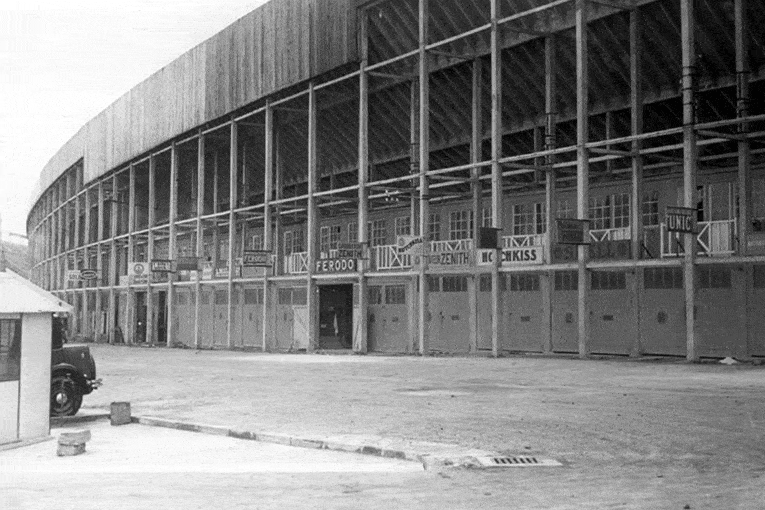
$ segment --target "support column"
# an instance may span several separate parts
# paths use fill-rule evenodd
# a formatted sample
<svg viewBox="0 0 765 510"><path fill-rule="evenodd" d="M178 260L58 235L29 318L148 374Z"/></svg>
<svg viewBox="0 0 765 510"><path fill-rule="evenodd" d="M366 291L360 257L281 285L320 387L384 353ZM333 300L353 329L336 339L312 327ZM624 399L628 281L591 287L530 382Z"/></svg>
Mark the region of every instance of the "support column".
<svg viewBox="0 0 765 510"><path fill-rule="evenodd" d="M170 181L169 227L168 254L168 260L175 261L177 258L176 250L177 246L176 238L177 232L176 224L177 218L177 207L178 195L177 191L178 183L178 149L174 141L171 147ZM176 273L169 273L168 277L166 307L167 311L165 315L166 319L166 347L171 348L174 341L174 335L176 334L174 321L175 309L175 286L174 281L176 277Z"/></svg>
<svg viewBox="0 0 765 510"><path fill-rule="evenodd" d="M89 267L90 262L88 245L91 243L90 192L87 188L84 193L84 205L85 209L84 222L84 247L82 251L82 255L83 259L81 263L80 270L84 267L90 269L94 269ZM82 323L80 328L80 332L84 337L89 337L92 333L90 329L89 312L89 297L88 283L80 283L82 290Z"/></svg>
<svg viewBox="0 0 765 510"><path fill-rule="evenodd" d="M228 295L227 318L227 349L233 348L233 324L235 311L234 308L234 287L233 280L236 267L234 258L236 253L235 249L236 239L236 216L235 211L237 204L237 189L238 149L238 124L232 119L230 127L230 147L229 154L230 158L229 169L229 212L228 261L228 280L227 289Z"/></svg>
<svg viewBox="0 0 765 510"><path fill-rule="evenodd" d="M419 85L419 171L420 205L420 234L423 238L423 247L419 270L418 319L419 337L418 353L424 354L428 344L429 307L428 284L427 280L428 256L430 251L429 232L429 194L427 173L429 169L429 82L428 59L426 48L428 40L428 24L429 0L419 0L419 59L418 63Z"/></svg>
<svg viewBox="0 0 765 510"><path fill-rule="evenodd" d="M589 134L588 71L587 30L587 0L576 0L576 75L577 97L577 213L579 219L588 219L589 185L589 157L587 147ZM578 250L578 334L579 356L583 358L587 357L589 353L590 319L590 309L589 274L587 269L588 255L588 245L579 245Z"/></svg>
<svg viewBox="0 0 765 510"><path fill-rule="evenodd" d="M491 192L492 200L492 226L502 233L503 201L502 170L499 160L502 156L502 83L501 64L502 66L500 39L498 21L500 16L498 0L491 0L491 114L492 164ZM499 269L501 262L500 257L495 257L494 263L492 267L492 283L491 296L492 306L492 353L494 357L498 356L503 319L502 300Z"/></svg>
<svg viewBox="0 0 765 510"><path fill-rule="evenodd" d="M472 61L472 73L471 124L472 128L470 149L471 163L476 164L482 161L482 142L483 134L482 111L482 63L479 57ZM480 288L480 273L474 267L472 282L469 286L470 326L469 351L473 353L477 352L479 328L478 319L479 312L478 295ZM474 166L471 170L471 182L473 221L474 242L477 243L479 230L482 225L482 184L479 179L481 172L480 167Z"/></svg>
<svg viewBox="0 0 765 510"><path fill-rule="evenodd" d="M681 0L682 80L683 118L683 184L684 206L695 209L697 151L697 142L695 128L695 96L694 91L696 70L694 4L694 0ZM698 356L696 347L695 326L695 272L696 238L695 234L684 234L684 262L683 267L684 273L685 295L687 360L692 361L698 361Z"/></svg>
<svg viewBox="0 0 765 510"><path fill-rule="evenodd" d="M114 240L117 235L118 195L117 191L118 181L116 173L112 178L112 193L110 221L110 236L109 281L108 318L108 341L111 345L115 343L116 313L116 286L118 282L117 259L117 242Z"/></svg>
<svg viewBox="0 0 765 510"><path fill-rule="evenodd" d="M742 119L748 117L750 96L749 87L750 73L749 52L750 36L747 12L748 0L735 0L734 5L737 88L737 118ZM748 251L747 246L750 227L749 223L751 194L751 163L750 142L746 138L738 141L738 175L739 201L738 208L739 214L738 223L739 255L745 255ZM746 122L739 124L739 134L746 136L749 131L749 126Z"/></svg>
<svg viewBox="0 0 765 510"><path fill-rule="evenodd" d="M419 197L418 193L419 167L419 80L415 77L410 84L410 174L412 178L410 182L412 190L410 196L410 214L412 230L412 235L421 235L418 203ZM411 305L409 309L409 340L407 347L407 352L419 352L419 306L414 306L416 299L419 304L418 290L420 275L417 266L413 265L413 271L418 271L410 280L409 287ZM427 239L423 239L423 246L427 243ZM412 257L413 262L416 257Z"/></svg>
<svg viewBox="0 0 765 510"><path fill-rule="evenodd" d="M359 52L361 58L359 80L359 119L358 150L358 242L363 243L367 242L368 200L368 191L367 187L369 166L368 161L368 76L365 69L368 62L368 11L362 9L360 23L360 45ZM366 353L368 349L368 282L365 272L366 268L364 263L360 261L358 274L359 288L358 302L359 310L358 334L354 336L353 351L361 353ZM362 245L369 249L368 245Z"/></svg>
<svg viewBox="0 0 765 510"><path fill-rule="evenodd" d="M556 116L557 112L556 63L555 36L551 33L545 40L545 150L553 150L556 145ZM545 182L546 240L544 247L544 259L546 264L552 264L552 245L555 238L555 218L557 213L556 202L556 173L553 167L555 160L554 155L548 155L545 162L548 167ZM542 322L543 340L543 351L550 354L553 350L553 306L554 284L554 272L546 271L542 278L543 318Z"/></svg>
<svg viewBox="0 0 765 510"><path fill-rule="evenodd" d="M94 341L98 341L99 337L104 328L102 313L103 305L101 288L107 284L103 280L103 258L102 254L103 246L104 216L104 182L102 179L98 184L97 224L96 247L96 262L97 278L95 281L95 325L96 331L94 335Z"/></svg>
<svg viewBox="0 0 765 510"><path fill-rule="evenodd" d="M313 353L319 346L319 317L318 288L314 279L315 267L318 256L318 240L319 236L318 221L318 209L316 203L315 193L317 189L318 179L317 175L318 171L316 156L317 113L316 96L313 81L309 84L308 129L308 172L307 241L308 255L307 288L308 328L308 351Z"/></svg>
<svg viewBox="0 0 765 510"><path fill-rule="evenodd" d="M156 163L156 157L152 154L149 159L149 174L148 178L149 182L148 219L147 250L147 263L150 265L154 257L154 234L153 229L156 219L156 200L155 185ZM148 277L147 283L146 308L147 306L146 318L146 337L145 341L153 346L156 342L156 315L154 312L154 300L152 282L153 274L150 270Z"/></svg>
<svg viewBox="0 0 765 510"><path fill-rule="evenodd" d="M630 72L631 96L630 100L631 118L631 134L635 136L643 134L643 95L642 72L642 19L640 10L636 8L630 11ZM633 140L631 149L632 153L631 220L632 254L634 262L642 258L644 231L642 208L643 200L643 162L640 153L642 145L640 140ZM632 280L632 291L635 298L635 306L633 306L633 321L636 326L636 333L631 352L632 357L642 354L641 337L640 311L643 303L643 281L644 269L636 266Z"/></svg>
<svg viewBox="0 0 765 510"><path fill-rule="evenodd" d="M264 195L264 211L263 250L273 251L273 220L270 202L273 194L274 168L274 160L273 156L274 148L274 135L273 108L267 99L265 114L265 138L264 142L265 148L265 172ZM271 306L275 306L275 300L270 299L269 288L269 268L264 268L262 314L262 336L261 351L266 353L268 344L268 335L275 332L271 319L273 315L269 310ZM273 269L275 274L276 260L273 260Z"/></svg>
<svg viewBox="0 0 765 510"><path fill-rule="evenodd" d="M204 214L205 190L205 142L204 135L200 129L198 136L197 165L197 187L196 230L196 249L197 265L196 278L194 286L195 299L194 320L195 324L194 333L194 348L198 350L200 346L201 312L201 297L202 289L201 282L202 278L201 271L201 263L204 253L204 232L201 218Z"/></svg>
<svg viewBox="0 0 765 510"><path fill-rule="evenodd" d="M135 168L132 163L129 168L129 196L128 200L129 204L128 219L128 263L134 262L135 246L135 239L134 232L136 228L135 207ZM126 315L125 319L126 343L135 344L135 293L132 285L132 281L128 280L127 300Z"/></svg>

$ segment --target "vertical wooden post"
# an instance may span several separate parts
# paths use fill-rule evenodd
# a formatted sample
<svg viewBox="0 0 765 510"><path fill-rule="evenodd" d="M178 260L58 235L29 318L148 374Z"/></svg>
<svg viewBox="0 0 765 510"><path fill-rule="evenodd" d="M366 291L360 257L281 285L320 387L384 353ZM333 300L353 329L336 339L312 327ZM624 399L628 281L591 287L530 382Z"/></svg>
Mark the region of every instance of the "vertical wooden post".
<svg viewBox="0 0 765 510"><path fill-rule="evenodd" d="M501 232L503 220L503 201L502 168L498 160L502 157L502 63L499 28L498 21L500 16L498 0L491 0L491 114L492 166L491 190L492 204L492 226ZM499 269L501 262L501 257L496 257L492 269L492 287L491 291L492 311L492 356L498 356L503 319L502 300Z"/></svg>
<svg viewBox="0 0 765 510"><path fill-rule="evenodd" d="M636 136L643 133L643 96L642 73L642 20L640 11L636 8L630 11L630 83L631 135ZM642 256L644 230L642 209L643 197L643 163L640 153L642 145L640 140L633 140L631 149L632 154L631 219L632 254L633 260L638 261ZM637 331L631 351L631 355L636 356L642 354L640 312L642 307L643 287L643 268L637 267L634 272L632 290L635 297L633 309L633 320Z"/></svg>
<svg viewBox="0 0 765 510"><path fill-rule="evenodd" d="M367 241L368 201L368 191L367 187L368 177L368 125L369 121L368 108L368 76L365 69L368 62L368 10L362 10L360 14L360 47L359 102L358 164L358 242L363 243ZM368 295L367 286L368 282L365 272L366 268L363 262L359 261L358 275L359 287L358 301L359 315L358 334L354 336L353 351L362 353L366 353L368 349Z"/></svg>
<svg viewBox="0 0 765 510"><path fill-rule="evenodd" d="M750 77L749 46L751 38L747 13L748 0L735 0L734 5L737 89L737 118L743 119L749 116L749 103L750 99L749 84ZM747 245L749 233L749 224L751 193L751 164L750 143L748 138L738 141L738 160L739 216L738 221L739 255L747 254ZM746 135L749 131L748 123L744 122L739 125L739 134Z"/></svg>
<svg viewBox="0 0 765 510"><path fill-rule="evenodd" d="M318 209L316 203L315 192L317 191L318 173L316 154L317 115L316 94L313 81L309 84L308 129L308 200L307 237L308 247L307 292L308 324L308 351L311 352L317 349L319 344L319 314L318 291L314 277L316 261L318 257Z"/></svg>
<svg viewBox="0 0 765 510"><path fill-rule="evenodd" d="M156 218L156 193L155 186L156 164L156 157L152 154L149 158L149 171L148 184L149 190L148 231L147 238L148 242L147 251L147 262L150 268L151 261L154 257L154 229ZM156 341L156 324L154 306L154 300L152 284L153 275L150 270L148 277L146 288L147 289L146 302L146 342L155 345Z"/></svg>
<svg viewBox="0 0 765 510"><path fill-rule="evenodd" d="M273 223L272 212L270 203L273 193L274 169L274 135L273 108L267 99L265 114L265 123L264 146L265 160L264 164L265 170L264 197L263 201L264 211L263 250L273 250ZM268 344L268 335L272 333L274 329L270 319L273 315L269 313L269 308L274 305L269 297L269 269L264 267L262 314L262 333L261 350L266 353ZM276 269L276 261L274 260L274 269Z"/></svg>
<svg viewBox="0 0 765 510"><path fill-rule="evenodd" d="M92 241L91 239L90 190L86 189L84 193L84 206L85 210L84 223L84 247L82 251L83 258L81 268L85 267L89 269L94 269L89 267L90 263L89 252L89 245ZM81 283L82 293L82 323L80 329L80 333L86 337L91 335L89 316L89 300L88 283Z"/></svg>
<svg viewBox="0 0 765 510"><path fill-rule="evenodd" d="M112 193L110 221L110 234L109 285L110 286L107 312L108 318L108 326L107 331L109 344L115 344L115 339L114 331L116 324L116 287L118 281L117 258L117 250L118 246L115 240L117 233L118 199L118 180L116 174L112 176Z"/></svg>
<svg viewBox="0 0 765 510"><path fill-rule="evenodd" d="M419 196L417 191L419 176L419 80L415 77L410 83L410 175L412 175L411 184L412 191L410 197L410 215L413 235L421 235L418 205ZM419 304L419 299L417 290L420 275L416 265L412 269L418 272L411 278L409 287L411 304L409 308L409 340L407 347L407 352L419 352L419 316L419 306L414 306L416 299ZM428 239L423 239L423 246L427 243Z"/></svg>
<svg viewBox="0 0 765 510"><path fill-rule="evenodd" d="M238 164L238 124L232 119L230 126L230 147L229 154L230 158L229 169L229 216L228 221L229 225L228 234L228 265L227 292L228 296L227 317L227 348L231 349L233 346L233 325L235 312L234 307L234 287L233 280L235 271L237 268L234 260L236 253L235 249L236 241L236 216L235 211L237 204L237 182L238 178L237 174Z"/></svg>
<svg viewBox="0 0 765 510"><path fill-rule="evenodd" d="M418 71L419 79L419 165L420 211L420 234L423 238L423 246L421 259L419 267L419 290L418 317L419 339L418 351L421 355L425 353L428 343L429 303L427 274L430 245L428 232L429 204L428 172L429 168L429 120L430 116L429 103L429 78L428 59L426 48L428 41L428 30L429 0L419 0L418 16L419 50Z"/></svg>
<svg viewBox="0 0 765 510"><path fill-rule="evenodd" d="M576 0L576 75L577 97L577 213L579 219L587 219L589 215L588 205L589 199L589 159L587 146L589 134L588 73L587 28L587 0ZM590 315L590 302L589 281L587 269L588 255L588 246L580 245L578 249L578 335L579 355L583 358L589 355Z"/></svg>
<svg viewBox="0 0 765 510"><path fill-rule="evenodd" d="M482 63L480 58L475 58L472 63L471 128L472 126L470 151L471 163L476 164L482 161L483 124L482 119ZM472 354L477 352L479 328L478 321L478 295L480 288L480 273L474 269L472 283L469 287L470 325L469 350ZM479 230L482 225L482 184L480 180L481 171L479 167L475 166L471 169L471 180L474 242L477 243Z"/></svg>
<svg viewBox="0 0 765 510"><path fill-rule="evenodd" d="M171 153L169 203L169 229L168 252L168 259L172 261L177 260L177 242L176 238L177 234L177 229L176 225L177 217L178 188L179 158L177 145L174 141L171 146ZM166 320L166 347L170 348L173 344L175 334L176 334L174 321L175 309L175 287L174 282L176 275L175 273L169 273L167 287L166 312L165 316Z"/></svg>
<svg viewBox="0 0 765 510"><path fill-rule="evenodd" d="M557 75L556 60L555 35L549 34L545 40L545 150L554 150L556 143L556 124L557 102L556 73ZM545 182L546 238L544 249L544 259L546 264L552 264L552 247L555 237L556 195L556 173L553 167L555 160L554 156L548 155L545 162L548 167ZM554 272L548 271L542 276L543 319L542 323L543 337L543 351L550 354L553 350L553 312Z"/></svg>
<svg viewBox="0 0 765 510"><path fill-rule="evenodd" d="M128 264L134 262L135 252L135 243L136 217L135 213L136 203L135 172L135 166L131 163L129 167L129 192L128 205L129 209L128 214ZM133 282L128 279L127 303L126 318L125 316L126 326L125 330L127 335L126 343L135 344L135 292L133 288Z"/></svg>
<svg viewBox="0 0 765 510"><path fill-rule="evenodd" d="M98 276L95 285L95 326L94 341L98 341L104 327L102 315L103 303L101 287L105 287L107 283L103 281L103 251L104 216L104 201L105 197L104 186L104 181L102 180L97 183L98 195L97 213L98 217L97 219L96 252L96 268Z"/></svg>
<svg viewBox="0 0 765 510"><path fill-rule="evenodd" d="M695 66L696 62L695 39L694 0L681 0L682 81L683 117L684 132L683 141L683 183L684 207L695 208L697 149L697 144L695 128ZM698 359L695 334L695 272L696 238L695 234L684 234L684 272L685 294L687 359L694 362Z"/></svg>
<svg viewBox="0 0 765 510"><path fill-rule="evenodd" d="M205 192L205 140L204 135L200 129L198 136L197 159L197 188L196 247L197 267L196 278L194 286L195 298L194 323L195 323L194 334L194 348L198 350L200 346L201 312L201 298L202 288L201 283L202 277L200 263L204 253L204 233L202 220L201 218L204 214Z"/></svg>

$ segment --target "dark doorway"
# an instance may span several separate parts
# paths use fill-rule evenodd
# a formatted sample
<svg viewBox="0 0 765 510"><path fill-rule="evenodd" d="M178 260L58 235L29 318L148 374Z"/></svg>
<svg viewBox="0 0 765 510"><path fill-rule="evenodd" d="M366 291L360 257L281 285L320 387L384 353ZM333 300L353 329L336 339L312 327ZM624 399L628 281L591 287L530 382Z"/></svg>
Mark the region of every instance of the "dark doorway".
<svg viewBox="0 0 765 510"><path fill-rule="evenodd" d="M166 296L166 292L160 291L157 295L157 331L157 343L164 344L167 342L167 323L166 302L167 304Z"/></svg>
<svg viewBox="0 0 765 510"><path fill-rule="evenodd" d="M319 349L352 349L353 333L353 285L348 283L343 285L323 285L319 287Z"/></svg>
<svg viewBox="0 0 765 510"><path fill-rule="evenodd" d="M132 341L135 343L142 343L146 342L147 322L146 292L136 292L135 297L135 336Z"/></svg>

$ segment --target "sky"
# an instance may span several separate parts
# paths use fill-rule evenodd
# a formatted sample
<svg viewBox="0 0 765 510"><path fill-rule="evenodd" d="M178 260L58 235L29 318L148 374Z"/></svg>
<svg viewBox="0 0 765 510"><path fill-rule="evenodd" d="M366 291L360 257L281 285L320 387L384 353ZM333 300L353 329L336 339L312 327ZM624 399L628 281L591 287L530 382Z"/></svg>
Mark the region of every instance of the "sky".
<svg viewBox="0 0 765 510"><path fill-rule="evenodd" d="M42 169L55 153L87 122L134 86L185 52L267 1L263 0L139 0L124 1L97 0L0 0L0 222L6 239L13 240L7 233L26 234L26 218L30 205L32 191Z"/></svg>

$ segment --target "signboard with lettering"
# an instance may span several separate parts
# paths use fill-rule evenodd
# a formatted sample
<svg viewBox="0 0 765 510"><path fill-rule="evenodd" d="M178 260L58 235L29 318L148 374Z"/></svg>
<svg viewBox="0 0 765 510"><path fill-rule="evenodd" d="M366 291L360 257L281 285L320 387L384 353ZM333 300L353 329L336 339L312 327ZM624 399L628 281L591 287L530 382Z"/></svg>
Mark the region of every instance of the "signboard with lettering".
<svg viewBox="0 0 765 510"><path fill-rule="evenodd" d="M665 212L665 222L668 232L693 233L696 231L696 209L681 207L667 206Z"/></svg>
<svg viewBox="0 0 765 510"><path fill-rule="evenodd" d="M202 280L210 280L213 278L214 270L213 262L207 261L202 263Z"/></svg>
<svg viewBox="0 0 765 510"><path fill-rule="evenodd" d="M86 281L88 280L92 280L97 278L97 271L93 269L81 269L80 272L80 280Z"/></svg>
<svg viewBox="0 0 765 510"><path fill-rule="evenodd" d="M155 259L151 261L151 271L154 273L170 273L175 272L175 268L173 266L173 260Z"/></svg>
<svg viewBox="0 0 765 510"><path fill-rule="evenodd" d="M243 254L242 263L243 267L271 267L272 263L271 258L271 252L268 250L245 250Z"/></svg>
<svg viewBox="0 0 765 510"><path fill-rule="evenodd" d="M74 282L79 282L80 280L80 270L67 270L66 273L66 277L67 281Z"/></svg>
<svg viewBox="0 0 765 510"><path fill-rule="evenodd" d="M315 270L318 273L350 272L354 272L358 270L358 261L354 258L333 258L329 259L320 259L316 261Z"/></svg>
<svg viewBox="0 0 765 510"><path fill-rule="evenodd" d="M566 218L558 218L556 221L556 228L557 234L556 239L557 243L562 244L581 245L590 243L589 232L589 220L585 220Z"/></svg>
<svg viewBox="0 0 765 510"><path fill-rule="evenodd" d="M502 256L501 265L511 266L518 265L526 265L541 264L544 262L543 247L539 246L530 246L528 247L520 247L506 248L502 250ZM495 254L497 250L483 249L477 251L477 265L493 265Z"/></svg>
<svg viewBox="0 0 765 510"><path fill-rule="evenodd" d="M428 264L430 267L437 268L440 266L448 267L461 266L469 266L473 264L474 259L474 255L472 251L448 251L444 252L429 253L427 257Z"/></svg>
<svg viewBox="0 0 765 510"><path fill-rule="evenodd" d="M423 246L423 237L421 236L402 235L397 237L397 242L396 244L398 253L410 255L421 255Z"/></svg>
<svg viewBox="0 0 765 510"><path fill-rule="evenodd" d="M360 243L339 243L337 249L337 258L346 258L359 259L363 258L363 245Z"/></svg>
<svg viewBox="0 0 765 510"><path fill-rule="evenodd" d="M128 274L131 284L147 284L149 281L149 276L150 272L148 267L148 263L144 262L128 262Z"/></svg>

